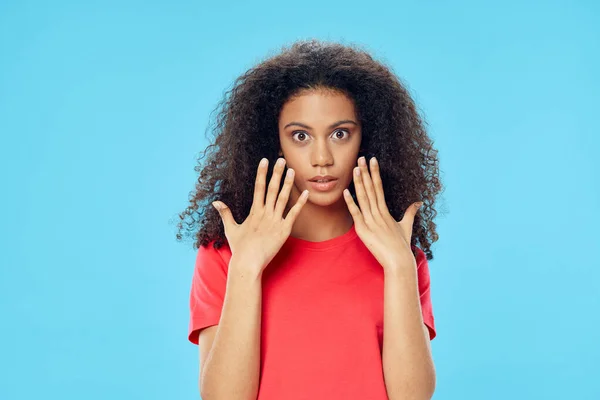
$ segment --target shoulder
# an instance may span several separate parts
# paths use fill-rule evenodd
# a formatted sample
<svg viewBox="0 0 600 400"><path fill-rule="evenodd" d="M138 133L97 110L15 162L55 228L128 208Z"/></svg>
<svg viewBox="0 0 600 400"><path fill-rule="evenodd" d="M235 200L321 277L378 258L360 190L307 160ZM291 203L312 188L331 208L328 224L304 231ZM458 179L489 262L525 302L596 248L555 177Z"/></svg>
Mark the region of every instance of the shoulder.
<svg viewBox="0 0 600 400"><path fill-rule="evenodd" d="M423 250L422 250L417 246L411 245L411 247L415 256L416 261L417 265L417 268L421 268L423 265L427 266L428 262L426 255Z"/></svg>
<svg viewBox="0 0 600 400"><path fill-rule="evenodd" d="M196 260L196 266L198 269L202 269L212 265L220 265L225 271L229 263L232 254L228 244L224 244L217 249L214 246L216 239L203 246L202 245L197 249Z"/></svg>
<svg viewBox="0 0 600 400"><path fill-rule="evenodd" d="M430 276L429 265L426 254L420 248L416 246L412 246L414 250L418 279L420 288L422 291L426 290L430 282Z"/></svg>

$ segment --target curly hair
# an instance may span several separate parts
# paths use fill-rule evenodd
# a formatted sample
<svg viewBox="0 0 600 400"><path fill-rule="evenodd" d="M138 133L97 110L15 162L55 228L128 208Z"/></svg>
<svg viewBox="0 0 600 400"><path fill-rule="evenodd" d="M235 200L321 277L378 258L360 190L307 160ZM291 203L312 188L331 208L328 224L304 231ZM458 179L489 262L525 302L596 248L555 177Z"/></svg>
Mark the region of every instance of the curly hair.
<svg viewBox="0 0 600 400"><path fill-rule="evenodd" d="M288 99L306 90L327 89L343 93L353 100L362 129L361 155L368 159L376 155L379 162L386 201L391 215L397 220L401 219L407 207L414 202L423 200L423 205L415 216L411 247L419 245L429 260L433 259L431 244L438 240L434 218L437 214L433 206L437 195L443 189L440 181L437 153L408 91L391 69L357 46L311 39L293 43L289 47L283 46L281 52L261 62L238 77L211 114L217 112L217 118L212 127L213 141L199 157L195 170L199 175L194 191L190 193L189 205L179 216L177 240L194 235L194 248L205 246L214 241L214 248L219 248L227 241L220 216L210 203L218 199L228 205L234 218L240 223L248 216L252 205L256 170L260 160L265 156L271 167L279 155L278 121L281 109ZM348 187L356 203L356 196L353 183ZM267 183L272 175L272 168L268 168Z"/></svg>

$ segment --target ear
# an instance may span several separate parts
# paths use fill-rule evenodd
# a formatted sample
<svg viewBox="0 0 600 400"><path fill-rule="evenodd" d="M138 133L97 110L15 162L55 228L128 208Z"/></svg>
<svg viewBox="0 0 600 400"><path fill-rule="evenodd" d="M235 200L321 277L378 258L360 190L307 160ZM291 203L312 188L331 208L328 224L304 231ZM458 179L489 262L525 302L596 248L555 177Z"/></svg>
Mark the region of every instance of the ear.
<svg viewBox="0 0 600 400"><path fill-rule="evenodd" d="M278 154L280 157L283 156L283 153L281 149L280 149Z"/></svg>

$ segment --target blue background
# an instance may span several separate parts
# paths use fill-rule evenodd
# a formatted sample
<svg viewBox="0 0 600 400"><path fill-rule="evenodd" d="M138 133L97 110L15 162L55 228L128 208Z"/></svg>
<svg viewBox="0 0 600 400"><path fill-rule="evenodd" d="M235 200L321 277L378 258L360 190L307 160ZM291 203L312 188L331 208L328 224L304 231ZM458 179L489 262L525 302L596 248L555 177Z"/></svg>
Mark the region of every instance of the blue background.
<svg viewBox="0 0 600 400"><path fill-rule="evenodd" d="M427 1L379 2L244 2L138 1L68 2L3 1L0 5L0 158L2 176L0 278L0 399L197 399L198 350L187 341L189 291L195 254L191 244L175 241L175 225L196 179L195 160L207 143L204 134L211 111L238 75L292 41L311 37L361 44L406 81L427 122L440 154L442 178L446 189L439 201L439 241L434 244L435 260L431 261L432 293L438 336L432 343L438 378L435 399L600 399L598 329L600 325L600 277L598 257L599 189L600 6L595 1L533 2Z"/></svg>

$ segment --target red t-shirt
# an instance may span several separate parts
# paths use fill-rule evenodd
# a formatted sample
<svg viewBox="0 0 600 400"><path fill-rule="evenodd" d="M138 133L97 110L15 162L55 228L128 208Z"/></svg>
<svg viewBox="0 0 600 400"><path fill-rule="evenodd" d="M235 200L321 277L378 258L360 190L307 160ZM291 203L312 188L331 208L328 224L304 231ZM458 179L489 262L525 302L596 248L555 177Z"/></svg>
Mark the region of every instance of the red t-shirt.
<svg viewBox="0 0 600 400"><path fill-rule="evenodd" d="M321 242L313 242L290 237L263 273L260 379L258 400L333 399L387 399L382 367L384 270L358 236L353 226L346 234ZM191 287L188 339L198 345L198 330L219 323L226 288L228 265L232 253L226 244L217 251L211 244L207 248L199 247ZM418 284L423 318L432 339L436 336L430 296L430 280L427 260L423 251L417 247Z"/></svg>

